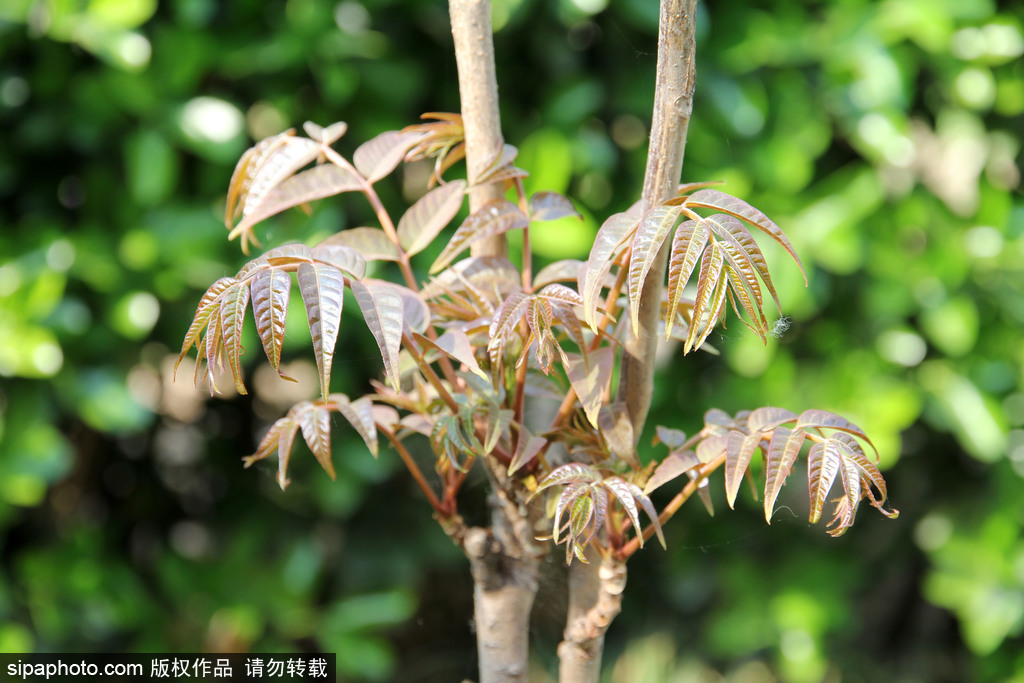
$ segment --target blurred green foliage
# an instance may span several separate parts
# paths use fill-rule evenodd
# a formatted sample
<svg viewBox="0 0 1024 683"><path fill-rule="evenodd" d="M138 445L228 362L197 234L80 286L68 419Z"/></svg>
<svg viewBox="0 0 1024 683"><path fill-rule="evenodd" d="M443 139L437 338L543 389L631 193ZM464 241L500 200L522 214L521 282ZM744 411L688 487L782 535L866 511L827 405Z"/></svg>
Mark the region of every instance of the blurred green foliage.
<svg viewBox="0 0 1024 683"><path fill-rule="evenodd" d="M277 491L269 470L241 471L239 459L290 403L315 392L300 325L288 331L293 374L307 380L289 389L251 362L254 396L210 401L191 389L189 367L171 382L172 359L202 289L244 262L218 219L231 167L248 142L309 120L350 122L344 152L378 132L412 123L421 111L458 109L445 3L439 0L247 1L18 0L0 5L0 493L0 650L335 650L345 680L457 680L474 672L468 572L389 452L375 462L351 433L335 443L336 483L299 456L289 492ZM612 681L704 680L716 670L730 680L1024 681L1024 344L1024 202L1019 191L1024 99L1024 18L1019 9L982 0L768 1L738 0L700 5L698 87L683 180L721 180L786 228L809 271L809 288L775 249L768 253L790 327L764 347L736 321L710 339L722 355L665 353L651 421L692 431L708 406L734 411L766 404L837 411L866 428L880 448L899 522L866 517L845 537L833 541L804 522L806 499L795 482L768 528L749 499L727 513L718 487L714 520L694 504L669 526L669 552L651 549L633 559L626 609L609 634L607 678ZM530 190L562 190L577 200L585 222L545 224L531 240L543 258L581 257L601 220L639 195L652 97L657 11L649 0L493 0L505 138L520 148ZM365 206L343 199L276 218L259 232L267 243L313 238L373 220ZM537 615L538 681L551 669L565 579L552 558ZM345 330L334 388L357 394L375 374L373 341L361 330ZM381 190L395 211L416 192L413 172Z"/></svg>

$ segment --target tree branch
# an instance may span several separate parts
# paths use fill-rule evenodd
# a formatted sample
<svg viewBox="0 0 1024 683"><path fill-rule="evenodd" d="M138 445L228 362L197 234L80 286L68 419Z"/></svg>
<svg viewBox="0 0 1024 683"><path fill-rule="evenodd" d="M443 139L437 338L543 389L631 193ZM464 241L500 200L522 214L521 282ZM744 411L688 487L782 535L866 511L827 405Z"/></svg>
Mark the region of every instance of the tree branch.
<svg viewBox="0 0 1024 683"><path fill-rule="evenodd" d="M695 22L696 0L663 0L661 6L656 89L649 150L642 197L644 211L675 196L681 174L687 130L692 110L692 100L695 82ZM625 340L618 398L626 403L633 426L634 439L639 442L650 406L659 314L669 245L667 240L647 276L640 300L640 329Z"/></svg>
<svg viewBox="0 0 1024 683"><path fill-rule="evenodd" d="M491 23L491 8L489 0L449 0L449 10L457 65L466 150L468 175L470 186L470 210L475 211L487 202L504 196L502 185L493 183L474 186L475 181L501 151L504 143L501 131ZM507 242L504 234L491 237L478 240L470 247L474 256L507 256Z"/></svg>
<svg viewBox="0 0 1024 683"><path fill-rule="evenodd" d="M569 568L569 608L563 640L557 649L560 660L559 683L591 683L599 680L605 633L613 620L620 613L622 596L626 583L626 564L613 556L599 561L595 556L589 564L574 562Z"/></svg>

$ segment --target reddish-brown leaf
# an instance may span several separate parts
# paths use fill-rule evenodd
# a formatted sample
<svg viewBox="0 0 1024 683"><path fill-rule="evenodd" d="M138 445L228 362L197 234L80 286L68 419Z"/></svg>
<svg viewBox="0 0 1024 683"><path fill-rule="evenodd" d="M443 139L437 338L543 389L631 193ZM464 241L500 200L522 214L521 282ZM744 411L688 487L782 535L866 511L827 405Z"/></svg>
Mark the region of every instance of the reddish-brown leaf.
<svg viewBox="0 0 1024 683"><path fill-rule="evenodd" d="M358 227L340 231L320 242L320 246L333 245L341 245L355 250L367 261L377 260L400 261L400 253L398 247L389 239L384 231L379 228L367 227Z"/></svg>
<svg viewBox="0 0 1024 683"><path fill-rule="evenodd" d="M399 222L397 230L400 244L410 256L418 253L428 246L451 221L462 206L467 184L462 180L453 180L427 193L408 209Z"/></svg>
<svg viewBox="0 0 1024 683"><path fill-rule="evenodd" d="M724 260L722 251L717 242L713 241L706 246L702 261L692 317L686 342L684 346L684 355L694 348L698 348L713 328L718 319L725 301L725 292L721 278Z"/></svg>
<svg viewBox="0 0 1024 683"><path fill-rule="evenodd" d="M841 458L834 444L830 445L826 442L817 442L812 445L808 457L808 480L810 505L809 520L812 524L817 523L820 518L829 492L838 473L841 463Z"/></svg>
<svg viewBox="0 0 1024 683"><path fill-rule="evenodd" d="M331 145L343 136L347 130L347 123L342 121L330 125L325 128L307 120L303 125L303 129L310 138L325 145Z"/></svg>
<svg viewBox="0 0 1024 683"><path fill-rule="evenodd" d="M334 407L349 423L355 429L369 449L375 459L378 455L378 438L375 423L376 417L374 411L375 407L369 397L365 396L351 402L346 395L336 393L328 396L328 407ZM397 422L397 412L394 418Z"/></svg>
<svg viewBox="0 0 1024 683"><path fill-rule="evenodd" d="M275 268L269 268L258 271L251 279L250 286L254 314L256 321L257 331L270 364L284 379L292 379L280 374L280 365L285 326L292 281L289 272Z"/></svg>
<svg viewBox="0 0 1024 683"><path fill-rule="evenodd" d="M174 367L175 374L178 367L193 345L197 343L204 328L208 324L213 313L219 311L223 293L237 282L237 278L225 277L219 279L211 285L201 298L193 320L185 336L180 353Z"/></svg>
<svg viewBox="0 0 1024 683"><path fill-rule="evenodd" d="M331 459L330 411L325 405L311 404L299 414L299 422L304 439L316 458L323 468L333 480L336 476Z"/></svg>
<svg viewBox="0 0 1024 683"><path fill-rule="evenodd" d="M414 132L387 131L360 145L356 150L353 156L353 161L356 168L365 179L372 184L391 173L403 159L407 151L422 138L422 134Z"/></svg>
<svg viewBox="0 0 1024 683"><path fill-rule="evenodd" d="M734 508L734 503L744 475L748 467L752 457L760 442L760 433L748 435L734 429L728 433L726 448L725 483L727 502L730 508Z"/></svg>
<svg viewBox="0 0 1024 683"><path fill-rule="evenodd" d="M463 331L456 329L450 329L443 334L434 341L420 334L415 334L414 338L420 345L433 348L449 356L465 366L469 371L482 378L489 381L487 374L481 369L475 356L474 349L467 335Z"/></svg>
<svg viewBox="0 0 1024 683"><path fill-rule="evenodd" d="M631 238L639 222L638 218L626 212L612 215L601 226L596 236L585 269L581 271L578 291L583 295L585 320L593 329L597 329L596 313L600 294L605 276L610 270L615 259Z"/></svg>
<svg viewBox="0 0 1024 683"><path fill-rule="evenodd" d="M701 465L700 461L693 450L671 452L657 467L645 486L644 492L648 494L685 473Z"/></svg>
<svg viewBox="0 0 1024 683"><path fill-rule="evenodd" d="M534 460L547 443L547 439L536 435L532 435L525 427L521 427L522 433L519 435L516 452L509 465L507 472L510 476Z"/></svg>
<svg viewBox="0 0 1024 683"><path fill-rule="evenodd" d="M241 344L241 339L246 310L249 302L250 294L247 283L237 283L223 293L220 314L220 319L222 330L222 340L228 363L236 389L240 395L247 393L242 380L240 364L240 356L244 351Z"/></svg>
<svg viewBox="0 0 1024 683"><path fill-rule="evenodd" d="M400 391L401 387L399 372L399 353L404 326L404 306L402 298L393 288L377 284L367 285L352 280L350 287L363 314L364 319L375 339L381 352L386 374L395 391Z"/></svg>
<svg viewBox="0 0 1024 683"><path fill-rule="evenodd" d="M594 427L598 427L598 418L604 395L605 388L611 379L614 357L613 349L609 347L601 347L591 352L587 357L574 354L567 354L569 362L565 369L572 386L588 420Z"/></svg>
<svg viewBox="0 0 1024 683"><path fill-rule="evenodd" d="M804 277L806 285L806 274L793 246L780 228L763 213L742 200L717 190L709 189L703 189L691 194L686 202L686 206L714 209L746 221L766 233L782 245L798 265Z"/></svg>
<svg viewBox="0 0 1024 683"><path fill-rule="evenodd" d="M758 408L751 412L747 419L747 426L749 433L753 434L757 433L768 432L783 424L797 420L797 414L783 408L767 406Z"/></svg>
<svg viewBox="0 0 1024 683"><path fill-rule="evenodd" d="M325 399L329 394L330 376L343 306L344 277L336 267L320 263L303 263L298 266L297 277L301 296L307 312L307 318L319 373L321 394Z"/></svg>
<svg viewBox="0 0 1024 683"><path fill-rule="evenodd" d="M708 227L703 220L699 221L689 220L680 224L676 231L671 247L668 268L668 282L666 290L669 304L666 316L666 338L670 338L677 308L684 289L693 271L700 256L704 251L710 232Z"/></svg>
<svg viewBox="0 0 1024 683"><path fill-rule="evenodd" d="M870 445L877 455L877 449L862 429L844 418L828 411L811 409L802 412L797 422L796 428L809 429L819 428L833 429L850 434L861 439Z"/></svg>
<svg viewBox="0 0 1024 683"><path fill-rule="evenodd" d="M276 451L278 455L278 470L277 481L282 491L288 486L287 471L293 442L300 424L294 419L290 410L289 415L277 420L263 438L254 454L242 458L246 468L267 457Z"/></svg>
<svg viewBox="0 0 1024 683"><path fill-rule="evenodd" d="M754 238L743 222L732 216L723 214L717 214L705 219L715 232L723 238L732 249L738 261L745 260L758 273L775 302L777 307L781 308L776 290L772 281L766 260Z"/></svg>
<svg viewBox="0 0 1024 683"><path fill-rule="evenodd" d="M568 281L577 282L581 266L584 265L582 261L575 259L567 259L554 262L542 268L533 278L532 284L535 291L551 283Z"/></svg>
<svg viewBox="0 0 1024 683"><path fill-rule="evenodd" d="M355 280L362 280L366 270L366 261L355 249L335 243L329 243L321 242L312 248L312 255L315 260L333 266Z"/></svg>
<svg viewBox="0 0 1024 683"><path fill-rule="evenodd" d="M628 274L628 294L634 334L639 330L639 309L641 293L648 273L659 253L663 244L681 213L681 207L656 206L645 214L639 223L631 244L631 255Z"/></svg>
<svg viewBox="0 0 1024 683"><path fill-rule="evenodd" d="M505 199L496 199L488 202L467 217L430 268L430 273L434 274L446 267L454 258L476 240L501 234L514 229L522 229L528 226L529 221L516 205Z"/></svg>
<svg viewBox="0 0 1024 683"><path fill-rule="evenodd" d="M571 216L582 217L576 210L571 201L564 196L556 192L537 192L530 197L529 208L531 221L549 221Z"/></svg>
<svg viewBox="0 0 1024 683"><path fill-rule="evenodd" d="M805 438L805 432L800 428L792 430L780 426L775 429L772 435L767 455L764 501L765 514L766 520L770 525L776 499L790 473Z"/></svg>

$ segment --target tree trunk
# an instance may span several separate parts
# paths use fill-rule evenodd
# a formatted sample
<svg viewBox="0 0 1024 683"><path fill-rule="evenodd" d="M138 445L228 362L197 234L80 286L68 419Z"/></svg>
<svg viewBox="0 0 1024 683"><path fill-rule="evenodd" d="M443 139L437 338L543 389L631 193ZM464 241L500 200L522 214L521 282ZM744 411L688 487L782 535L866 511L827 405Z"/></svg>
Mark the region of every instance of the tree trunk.
<svg viewBox="0 0 1024 683"><path fill-rule="evenodd" d="M687 130L692 110L692 99L695 82L695 22L696 0L663 0L661 7L656 88L649 149L642 197L644 211L674 197L680 180ZM639 442L650 406L659 316L669 244L666 240L646 279L640 302L639 328L625 340L618 398L626 403L630 415L635 441Z"/></svg>
<svg viewBox="0 0 1024 683"><path fill-rule="evenodd" d="M658 205L675 196L680 178L695 81L695 22L696 0L662 0L660 15L657 75L650 141L642 198L642 210ZM598 681L605 634L611 622L619 613L626 582L625 563L611 556L597 565L596 560L589 565L575 564L570 568L569 609L564 639L559 648L561 683L593 683ZM650 407L659 316L668 249L666 242L648 275L641 295L639 328L625 340L618 397L628 408L635 441L639 443Z"/></svg>

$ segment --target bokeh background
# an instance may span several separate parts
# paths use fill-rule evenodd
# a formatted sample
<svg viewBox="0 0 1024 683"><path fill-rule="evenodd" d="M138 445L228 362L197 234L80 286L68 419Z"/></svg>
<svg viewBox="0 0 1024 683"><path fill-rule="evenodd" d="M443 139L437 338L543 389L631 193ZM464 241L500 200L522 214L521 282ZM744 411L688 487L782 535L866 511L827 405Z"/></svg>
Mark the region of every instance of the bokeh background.
<svg viewBox="0 0 1024 683"><path fill-rule="evenodd" d="M271 421L316 388L303 325L291 325L285 350L299 385L280 384L248 343L249 395L209 399L191 386L188 361L174 384L170 369L202 290L246 261L220 221L230 169L250 141L311 120L351 124L337 148L346 154L376 133L413 123L422 111L455 111L459 96L443 0L166 0L7 0L0 13L0 651L335 651L344 681L455 681L474 676L469 571L390 452L374 461L354 434L341 428L335 438L335 483L297 445L292 486L282 494L269 465L242 471L241 460ZM632 560L625 609L608 636L605 679L618 683L678 681L1024 681L1024 201L1019 190L1024 98L1024 8L988 0L721 0L700 5L697 92L683 179L716 179L769 214L790 234L809 272L808 289L780 250L766 246L790 328L765 348L736 321L710 339L722 355L664 350L652 422L694 431L708 406L732 411L767 404L838 411L866 428L881 450L897 522L865 509L853 530L836 541L806 523L806 494L798 468L770 528L749 495L730 512L716 480L714 518L695 500L668 525L668 552L651 546ZM655 63L657 3L652 0L493 0L505 138L521 150L517 164L533 173L527 187L566 192L587 218L538 228L532 242L543 259L583 256L602 218L631 204L640 190ZM266 244L314 239L373 219L359 198L350 196L276 218L258 232ZM547 565L534 628L536 681L553 671L564 606L564 571L555 552ZM358 322L342 332L333 388L357 396L380 369L373 341ZM380 185L395 213L418 192L424 174L413 169Z"/></svg>

